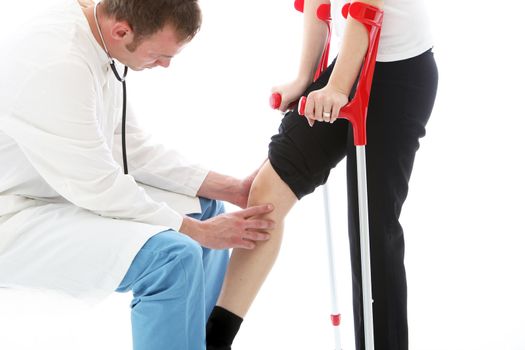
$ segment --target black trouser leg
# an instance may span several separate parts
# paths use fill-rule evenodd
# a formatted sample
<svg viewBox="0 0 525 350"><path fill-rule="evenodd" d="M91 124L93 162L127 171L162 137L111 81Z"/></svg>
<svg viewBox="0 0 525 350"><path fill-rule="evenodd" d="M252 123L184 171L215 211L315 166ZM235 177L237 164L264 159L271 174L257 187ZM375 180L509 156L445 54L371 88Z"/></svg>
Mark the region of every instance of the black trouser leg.
<svg viewBox="0 0 525 350"><path fill-rule="evenodd" d="M407 297L406 278L404 264L404 244L403 231L399 221L402 206L408 193L408 184L420 138L425 135L425 127L433 106L437 85L437 71L432 53L428 52L422 55L409 60L389 63L378 63L370 100L367 125L368 143L366 147L367 155L367 168L372 278L375 350L408 350ZM355 146L349 143L348 172L349 224L354 302L354 318L357 350L364 350L364 328L362 310L361 271L355 152ZM349 141L354 139L349 135Z"/></svg>

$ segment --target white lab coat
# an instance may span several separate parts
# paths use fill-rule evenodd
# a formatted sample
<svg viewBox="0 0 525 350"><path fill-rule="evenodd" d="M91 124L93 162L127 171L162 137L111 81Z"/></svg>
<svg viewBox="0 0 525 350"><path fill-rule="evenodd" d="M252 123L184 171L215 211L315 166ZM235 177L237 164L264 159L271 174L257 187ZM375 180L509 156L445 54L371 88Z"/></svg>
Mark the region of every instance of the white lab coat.
<svg viewBox="0 0 525 350"><path fill-rule="evenodd" d="M128 110L127 139L129 175L124 175L121 166L120 126L122 107L122 89L109 67L107 55L97 43L76 0L67 0L27 26L23 32L1 48L0 60L0 286L53 289L86 299L104 297L118 286L139 249L153 235L168 228L179 230L183 214L199 212L200 207L196 193L208 173L206 169L185 159L178 153L156 144L139 127L132 110Z"/></svg>

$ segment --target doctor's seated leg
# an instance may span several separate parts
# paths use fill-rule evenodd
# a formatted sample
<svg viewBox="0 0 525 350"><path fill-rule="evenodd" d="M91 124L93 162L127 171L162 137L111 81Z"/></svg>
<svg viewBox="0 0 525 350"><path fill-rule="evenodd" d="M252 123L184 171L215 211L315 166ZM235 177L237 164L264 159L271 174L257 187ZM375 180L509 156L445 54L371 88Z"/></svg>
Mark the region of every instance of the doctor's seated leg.
<svg viewBox="0 0 525 350"><path fill-rule="evenodd" d="M116 292L132 291L134 297L131 304L131 313L134 350L203 350L205 346L205 325L207 317L216 301L221 287L228 259L228 250L216 251L203 248L191 238L172 230L167 230L156 235L149 239L136 256L126 275ZM202 214L192 214L194 218L204 220L219 214L223 211L222 203L201 198Z"/></svg>
<svg viewBox="0 0 525 350"><path fill-rule="evenodd" d="M205 285L205 316L207 320L216 303L223 284L224 278L229 260L229 250L215 250L202 247L203 255L203 261ZM219 215L225 212L224 206L222 202L205 198L200 198L201 212L200 214L189 214L190 217L203 221Z"/></svg>

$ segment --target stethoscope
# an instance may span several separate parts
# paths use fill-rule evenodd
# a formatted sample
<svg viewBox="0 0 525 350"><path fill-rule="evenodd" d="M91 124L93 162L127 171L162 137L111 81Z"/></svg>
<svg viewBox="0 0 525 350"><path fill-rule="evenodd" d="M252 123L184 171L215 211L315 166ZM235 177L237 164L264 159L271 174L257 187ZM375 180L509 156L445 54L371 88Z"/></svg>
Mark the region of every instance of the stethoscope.
<svg viewBox="0 0 525 350"><path fill-rule="evenodd" d="M123 98L122 121L122 150L123 160L124 174L128 174L127 160L126 143L126 135L125 131L126 119L127 93L125 80L128 72L128 68L129 67L125 66L123 76L121 77L116 68L114 59L110 55L104 40L100 27L97 16L97 9L99 2L94 7L94 17L98 32L100 36L105 51L107 55L109 60L110 66L117 80L122 83L123 91Z"/></svg>

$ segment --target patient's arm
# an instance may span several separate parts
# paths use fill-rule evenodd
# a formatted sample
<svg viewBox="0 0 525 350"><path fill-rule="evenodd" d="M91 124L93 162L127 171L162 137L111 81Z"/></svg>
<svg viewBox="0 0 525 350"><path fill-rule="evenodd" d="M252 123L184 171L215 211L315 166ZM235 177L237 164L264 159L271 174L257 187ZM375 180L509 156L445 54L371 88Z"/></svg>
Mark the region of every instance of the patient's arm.
<svg viewBox="0 0 525 350"><path fill-rule="evenodd" d="M284 218L297 200L296 196L277 174L269 162L267 161L260 170L252 185L248 201L248 206L271 203L276 209L262 217L275 221L275 228L267 231L270 235L270 240L257 242L256 248L252 250L234 249L231 258L221 293L217 304L239 316L244 318L249 308L272 267L277 257L281 244L284 226Z"/></svg>

